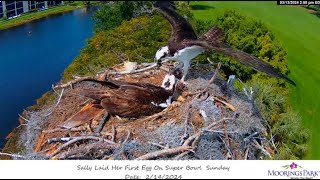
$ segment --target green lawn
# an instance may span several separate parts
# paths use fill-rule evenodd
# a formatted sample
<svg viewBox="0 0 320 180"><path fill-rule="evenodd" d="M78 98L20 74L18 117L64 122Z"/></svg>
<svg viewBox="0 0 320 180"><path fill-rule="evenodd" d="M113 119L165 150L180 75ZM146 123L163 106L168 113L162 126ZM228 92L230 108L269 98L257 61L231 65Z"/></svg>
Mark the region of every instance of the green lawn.
<svg viewBox="0 0 320 180"><path fill-rule="evenodd" d="M280 6L276 5L276 1L272 2L257 1L253 2L246 1L240 2L235 1L233 2L201 2L190 2L194 9L193 11L196 18L208 20L213 20L216 18L217 14L225 9L236 9L250 16L256 17L266 23L271 30L275 33L276 37L287 51L288 65L291 72L289 77L295 81L298 87L290 87L290 100L294 109L299 112L303 119L303 125L310 129L311 135L309 153L307 159L320 159L320 134L316 131L320 129L320 61L320 18L299 7L293 6Z"/></svg>

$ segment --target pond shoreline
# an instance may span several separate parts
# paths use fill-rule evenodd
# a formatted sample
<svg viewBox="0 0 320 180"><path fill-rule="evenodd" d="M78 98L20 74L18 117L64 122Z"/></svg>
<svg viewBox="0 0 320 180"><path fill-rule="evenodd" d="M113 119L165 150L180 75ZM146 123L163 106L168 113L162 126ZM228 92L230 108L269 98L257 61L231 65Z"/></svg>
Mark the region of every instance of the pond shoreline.
<svg viewBox="0 0 320 180"><path fill-rule="evenodd" d="M65 5L55 6L43 11L28 13L14 19L7 20L3 21L0 20L0 31L14 27L30 22L36 20L47 17L48 16L55 15L71 11L78 9L84 8L89 7L87 6L89 5L82 4L80 5L67 5L69 4ZM90 4L89 6L95 6L100 4L98 3L100 2L95 2L94 4Z"/></svg>
<svg viewBox="0 0 320 180"><path fill-rule="evenodd" d="M23 146L20 146L19 140L22 132L25 130L25 124L26 122L21 116L28 119L28 117L26 113L25 114L26 111L19 107L20 111L18 114L22 113L20 117L18 117L13 120L18 125L16 125L8 130L8 132L3 133L1 137L3 139L3 143L0 148L0 151L3 151L11 153L19 153L23 152ZM75 16L79 16L79 13L83 14L83 12L89 13L91 14L96 8L88 8L91 10L86 11L81 11L88 6L81 6L69 11L66 16L57 16L57 18L59 17L67 17L67 19L70 15ZM31 98L36 102L31 105L23 106L27 109L31 108L35 106L43 99L45 95L47 95L50 90L41 94L36 98ZM71 42L78 42L73 40L75 40L83 38L83 36L87 36L85 35L85 31L88 31L90 28L90 32L92 31L92 27L91 27L87 30L79 31L79 33L75 36L80 38L72 38L68 41ZM76 24L74 23L79 24L79 21L81 21L81 25L86 25L82 23L87 23L87 22L82 14L81 18L77 18L77 21L69 24L72 24L66 27L73 26ZM36 33L40 30L33 29L34 33L31 35L27 37L29 38L36 37L40 35L41 37L41 33ZM66 63L66 61L68 61L67 65L68 64L73 62L74 58L73 58L69 60L61 59L63 60L62 64ZM16 28L14 28L15 31L7 31L3 33L7 33L11 32L11 37L16 30ZM62 54L66 54L61 58L65 58L64 56L68 58L69 54L64 52L63 50ZM46 28L52 29L54 27L50 27L50 24L45 24ZM22 24L22 28L25 33L26 30L24 26L27 24ZM64 14L66 11L59 13L55 13L55 15L54 16L60 14ZM76 46L78 48L74 48L73 49L71 53L72 54L74 54L75 49L79 48ZM83 41L84 43L85 39L86 39L91 37L91 35L88 35ZM45 18L46 17L50 16L53 14L46 14ZM55 22L58 22L54 19L57 19L53 16L54 23ZM56 80L60 81L61 77L58 79L52 81L56 82ZM46 23L47 19L43 18L42 18ZM63 71L59 70L59 74L65 70L63 69ZM78 13L73 13L71 12L75 11ZM4 159L4 157L0 157L0 159ZM96 7L96 4L92 6ZM38 21L34 22L38 24ZM36 38L39 39L44 39L42 38ZM90 26L85 26L88 27ZM45 31L40 31L43 32ZM17 35L18 36L19 32ZM24 36L26 35L21 35ZM63 65L58 65L61 66Z"/></svg>

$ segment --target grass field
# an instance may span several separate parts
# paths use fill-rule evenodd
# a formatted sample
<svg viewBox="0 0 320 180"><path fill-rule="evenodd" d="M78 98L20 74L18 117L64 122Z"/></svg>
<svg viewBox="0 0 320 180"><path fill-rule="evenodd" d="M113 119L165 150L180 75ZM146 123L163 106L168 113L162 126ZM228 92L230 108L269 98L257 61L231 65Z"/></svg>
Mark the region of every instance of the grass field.
<svg viewBox="0 0 320 180"><path fill-rule="evenodd" d="M295 81L297 85L296 87L290 87L290 100L294 109L299 112L303 119L303 125L309 129L311 134L310 146L308 155L305 159L320 159L320 135L318 131L320 128L320 45L320 18L304 9L296 6L280 6L276 5L276 1L272 2L257 2L259 1L251 2L247 1L241 2L233 1L235 2L204 2L191 2L194 14L196 19L213 20L216 18L217 14L225 9L235 9L261 20L275 33L276 37L287 51L288 65L291 72L289 77Z"/></svg>

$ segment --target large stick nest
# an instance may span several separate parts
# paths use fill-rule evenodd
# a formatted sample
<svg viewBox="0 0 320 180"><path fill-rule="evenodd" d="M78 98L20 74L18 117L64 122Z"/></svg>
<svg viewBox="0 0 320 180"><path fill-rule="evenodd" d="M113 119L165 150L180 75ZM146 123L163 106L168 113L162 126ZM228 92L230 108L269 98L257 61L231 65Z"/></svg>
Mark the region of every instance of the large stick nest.
<svg viewBox="0 0 320 180"><path fill-rule="evenodd" d="M206 160L215 159L219 160L226 159L263 159L272 155L272 150L265 136L267 134L262 119L251 101L245 96L240 93L236 93L227 83L224 79L219 76L215 77L213 83L209 82L214 74L212 64L206 65L193 65L189 72L186 80L188 91L183 94L184 100L177 101L161 112L152 116L135 119L129 119L112 116L107 119L107 112L100 113L96 117L77 127L70 129L63 129L59 126L88 103L93 101L76 93L83 88L103 88L100 84L88 81L81 81L82 76L64 85L59 85L54 88L57 96L55 105L43 107L41 111L27 112L26 122L24 133L20 136L20 140L24 145L26 149L22 156L12 156L13 158L40 159L112 159L116 160L133 159L197 159ZM167 62L160 71L154 68L131 74L120 74L114 73L116 69L121 69L121 65L109 69L93 78L103 77L131 82L146 82L160 86L167 69L173 66ZM145 65L138 65L139 69Z"/></svg>

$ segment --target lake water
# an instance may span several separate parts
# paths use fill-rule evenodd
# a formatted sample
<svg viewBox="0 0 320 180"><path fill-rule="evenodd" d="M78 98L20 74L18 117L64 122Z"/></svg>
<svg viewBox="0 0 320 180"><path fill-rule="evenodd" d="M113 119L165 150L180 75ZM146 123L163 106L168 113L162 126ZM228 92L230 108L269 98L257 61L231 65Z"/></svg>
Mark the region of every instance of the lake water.
<svg viewBox="0 0 320 180"><path fill-rule="evenodd" d="M19 125L18 116L27 107L35 104L37 99L46 92L51 89L51 85L57 83L60 79L63 71L73 60L78 55L80 50L85 46L86 39L93 35L93 23L91 16L96 8L84 8L61 14L47 17L22 25L5 30L0 31L0 119L0 149L4 146L5 138L12 129ZM29 30L33 33L28 34Z"/></svg>

